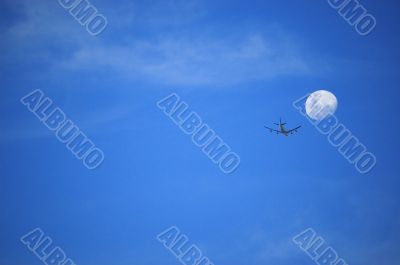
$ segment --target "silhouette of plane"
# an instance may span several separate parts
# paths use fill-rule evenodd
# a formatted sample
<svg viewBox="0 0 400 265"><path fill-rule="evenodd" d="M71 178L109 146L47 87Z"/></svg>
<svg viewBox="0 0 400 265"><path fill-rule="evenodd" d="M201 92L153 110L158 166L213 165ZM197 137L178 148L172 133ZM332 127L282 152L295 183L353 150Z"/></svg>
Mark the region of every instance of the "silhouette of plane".
<svg viewBox="0 0 400 265"><path fill-rule="evenodd" d="M286 123L282 123L282 122L281 118L279 124L275 123L274 124L278 126L278 130L273 129L266 126L263 126L267 129L270 130L271 134L272 132L276 132L276 134L281 134L285 136L289 136L289 134L291 134L296 133L299 128L301 128L301 126L299 126L295 128L287 130L285 129L284 125L286 125Z"/></svg>

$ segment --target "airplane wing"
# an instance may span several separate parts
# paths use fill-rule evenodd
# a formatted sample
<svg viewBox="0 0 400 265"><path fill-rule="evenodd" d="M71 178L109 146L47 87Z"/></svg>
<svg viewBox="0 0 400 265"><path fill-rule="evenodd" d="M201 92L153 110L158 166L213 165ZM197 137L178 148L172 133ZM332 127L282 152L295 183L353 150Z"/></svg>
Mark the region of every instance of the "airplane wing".
<svg viewBox="0 0 400 265"><path fill-rule="evenodd" d="M287 131L287 133L297 132L298 129L302 127L300 126L299 126L295 128Z"/></svg>
<svg viewBox="0 0 400 265"><path fill-rule="evenodd" d="M270 130L270 132L282 133L279 131L274 129L264 126L266 129Z"/></svg>

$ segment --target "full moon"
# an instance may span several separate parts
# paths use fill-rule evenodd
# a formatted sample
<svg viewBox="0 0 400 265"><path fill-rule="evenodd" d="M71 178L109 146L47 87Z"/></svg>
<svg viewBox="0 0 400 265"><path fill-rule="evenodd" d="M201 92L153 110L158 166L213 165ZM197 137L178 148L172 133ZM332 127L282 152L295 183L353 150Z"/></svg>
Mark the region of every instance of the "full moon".
<svg viewBox="0 0 400 265"><path fill-rule="evenodd" d="M307 99L305 107L306 107L306 112L308 116L312 119L320 121L327 117L330 114L334 114L337 108L338 104L337 99L334 94L328 91L324 90L320 90L311 94Z"/></svg>

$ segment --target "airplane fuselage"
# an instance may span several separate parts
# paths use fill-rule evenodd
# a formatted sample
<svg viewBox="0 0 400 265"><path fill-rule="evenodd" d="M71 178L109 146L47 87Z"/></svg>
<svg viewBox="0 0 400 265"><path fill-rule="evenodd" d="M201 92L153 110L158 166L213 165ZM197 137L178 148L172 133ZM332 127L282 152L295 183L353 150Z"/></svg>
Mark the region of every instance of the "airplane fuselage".
<svg viewBox="0 0 400 265"><path fill-rule="evenodd" d="M288 134L284 127L284 125L280 124L279 127L280 125L280 130L283 135L288 136Z"/></svg>

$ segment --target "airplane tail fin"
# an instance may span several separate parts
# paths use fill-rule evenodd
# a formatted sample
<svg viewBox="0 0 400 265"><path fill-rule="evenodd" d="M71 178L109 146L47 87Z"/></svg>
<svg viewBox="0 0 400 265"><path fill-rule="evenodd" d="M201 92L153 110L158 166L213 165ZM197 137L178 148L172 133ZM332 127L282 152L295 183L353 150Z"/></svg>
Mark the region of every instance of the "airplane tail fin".
<svg viewBox="0 0 400 265"><path fill-rule="evenodd" d="M286 125L286 123L282 123L282 118L280 118L279 124L274 123L276 124L274 125L279 125L277 126L282 125Z"/></svg>

